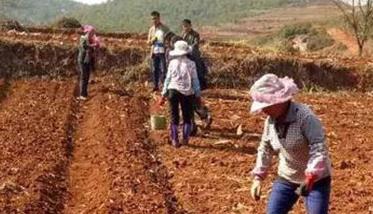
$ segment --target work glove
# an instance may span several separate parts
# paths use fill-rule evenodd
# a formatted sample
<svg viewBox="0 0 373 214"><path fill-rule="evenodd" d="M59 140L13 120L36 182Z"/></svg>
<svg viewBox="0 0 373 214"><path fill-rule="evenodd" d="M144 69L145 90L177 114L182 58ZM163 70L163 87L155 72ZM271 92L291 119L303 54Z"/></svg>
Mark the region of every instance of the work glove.
<svg viewBox="0 0 373 214"><path fill-rule="evenodd" d="M307 173L305 181L297 188L295 192L300 196L304 196L307 197L312 190L315 182L317 178L317 176L316 175L308 174Z"/></svg>
<svg viewBox="0 0 373 214"><path fill-rule="evenodd" d="M256 201L260 200L261 192L261 180L257 178L254 178L251 188L251 197Z"/></svg>

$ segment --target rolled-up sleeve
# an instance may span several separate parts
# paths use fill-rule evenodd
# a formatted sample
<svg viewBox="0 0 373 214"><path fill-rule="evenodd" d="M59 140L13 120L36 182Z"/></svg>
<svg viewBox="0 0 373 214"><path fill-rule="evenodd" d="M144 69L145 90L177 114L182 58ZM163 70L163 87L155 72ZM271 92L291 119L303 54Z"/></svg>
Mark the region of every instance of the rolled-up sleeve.
<svg viewBox="0 0 373 214"><path fill-rule="evenodd" d="M305 173L306 175L309 174L319 176L321 176L327 168L327 164L328 152L327 147L325 141L325 134L321 123L319 119L314 115L308 115L304 120L302 124L302 132L304 136L307 140L309 145L310 150L309 159Z"/></svg>
<svg viewBox="0 0 373 214"><path fill-rule="evenodd" d="M257 176L263 179L267 176L267 174L272 162L272 158L274 154L274 151L270 143L270 138L268 128L269 120L268 118L265 122L264 128L260 144L258 148L256 163L255 167L252 172L252 175Z"/></svg>

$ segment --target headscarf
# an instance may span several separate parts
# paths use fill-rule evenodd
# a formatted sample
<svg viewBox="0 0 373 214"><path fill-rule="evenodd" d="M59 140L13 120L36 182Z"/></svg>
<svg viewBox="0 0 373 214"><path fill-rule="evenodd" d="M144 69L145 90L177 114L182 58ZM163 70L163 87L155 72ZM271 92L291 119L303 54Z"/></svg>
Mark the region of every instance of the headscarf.
<svg viewBox="0 0 373 214"><path fill-rule="evenodd" d="M86 34L94 31L95 32L96 32L95 26L94 28L92 25L84 25L82 28L84 33L86 33ZM94 34L92 38L92 41L89 41L93 43L91 44L96 44L98 48L99 46L100 48L100 39L95 35L97 34Z"/></svg>
<svg viewBox="0 0 373 214"><path fill-rule="evenodd" d="M256 113L260 112L263 108L271 106L276 104L283 103L292 99L293 97L299 90L297 86L294 82L294 80L288 77L280 78L274 74L266 74L254 83L250 90L250 94L253 100L251 107L251 113Z"/></svg>
<svg viewBox="0 0 373 214"><path fill-rule="evenodd" d="M96 30L95 29L92 25L85 25L81 28L83 28L83 32L86 33L88 33Z"/></svg>

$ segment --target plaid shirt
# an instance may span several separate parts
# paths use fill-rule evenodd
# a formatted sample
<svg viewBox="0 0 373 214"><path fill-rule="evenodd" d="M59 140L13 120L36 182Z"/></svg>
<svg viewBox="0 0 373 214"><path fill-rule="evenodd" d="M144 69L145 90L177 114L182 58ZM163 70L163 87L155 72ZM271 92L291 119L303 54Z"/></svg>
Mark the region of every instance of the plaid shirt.
<svg viewBox="0 0 373 214"><path fill-rule="evenodd" d="M279 157L278 175L283 178L291 182L301 184L305 179L306 173L317 175L318 179L322 179L331 175L331 164L328 153L327 147L325 143L325 135L321 123L317 118L310 108L305 105L292 102L291 101L288 112L284 120L280 122L270 118L266 119L262 139L258 151L256 165L252 173L264 179L271 164L272 156L277 153Z"/></svg>

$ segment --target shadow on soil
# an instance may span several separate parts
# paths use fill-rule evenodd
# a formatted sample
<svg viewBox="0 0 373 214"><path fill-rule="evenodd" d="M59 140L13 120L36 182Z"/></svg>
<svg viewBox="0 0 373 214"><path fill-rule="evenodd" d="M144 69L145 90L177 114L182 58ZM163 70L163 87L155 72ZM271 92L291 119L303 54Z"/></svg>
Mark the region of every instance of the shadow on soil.
<svg viewBox="0 0 373 214"><path fill-rule="evenodd" d="M4 100L7 96L9 92L11 84L10 83L8 79L9 78L2 78L4 79L0 79L0 102Z"/></svg>
<svg viewBox="0 0 373 214"><path fill-rule="evenodd" d="M188 147L195 149L207 150L224 151L228 151L236 153L251 154L249 155L256 154L257 151L255 147L249 146L242 146L234 143L231 141L238 140L245 140L246 142L251 141L260 141L260 135L254 134L246 133L242 135L236 135L236 129L226 129L212 128L208 130L202 130L202 133L200 135L201 138L204 139L214 140L216 142L211 144L201 145L189 144Z"/></svg>
<svg viewBox="0 0 373 214"><path fill-rule="evenodd" d="M257 153L257 152L256 148L252 147L244 146L239 146L228 143L227 144L221 145L197 145L189 144L188 147L190 148L204 150L226 151L230 151L230 152L246 154L253 155Z"/></svg>

